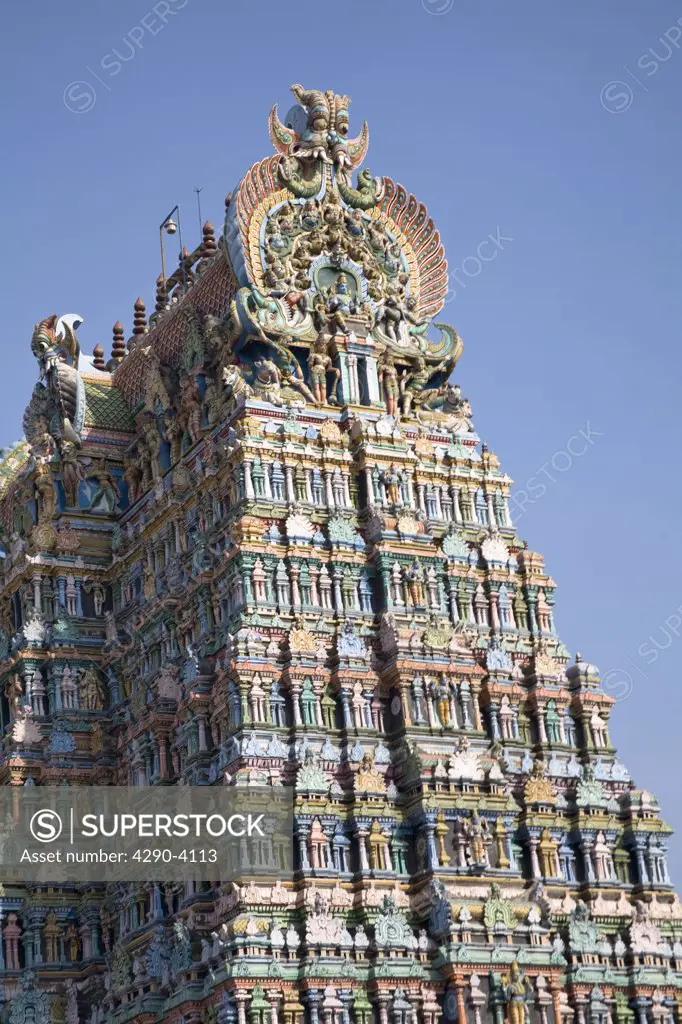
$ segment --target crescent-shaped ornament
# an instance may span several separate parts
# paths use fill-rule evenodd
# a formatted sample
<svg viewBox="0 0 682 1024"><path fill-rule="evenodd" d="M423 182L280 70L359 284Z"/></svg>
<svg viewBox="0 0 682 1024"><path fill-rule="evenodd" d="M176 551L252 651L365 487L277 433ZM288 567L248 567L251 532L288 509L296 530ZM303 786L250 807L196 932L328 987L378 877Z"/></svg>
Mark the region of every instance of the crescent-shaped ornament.
<svg viewBox="0 0 682 1024"><path fill-rule="evenodd" d="M291 151L291 147L300 140L298 134L287 128L280 120L278 116L278 107L276 103L270 112L269 121L269 132L272 143L276 151L283 155L288 155Z"/></svg>
<svg viewBox="0 0 682 1024"><path fill-rule="evenodd" d="M363 121L361 132L356 138L344 140L354 169L360 165L364 160L369 146L369 130L367 121Z"/></svg>

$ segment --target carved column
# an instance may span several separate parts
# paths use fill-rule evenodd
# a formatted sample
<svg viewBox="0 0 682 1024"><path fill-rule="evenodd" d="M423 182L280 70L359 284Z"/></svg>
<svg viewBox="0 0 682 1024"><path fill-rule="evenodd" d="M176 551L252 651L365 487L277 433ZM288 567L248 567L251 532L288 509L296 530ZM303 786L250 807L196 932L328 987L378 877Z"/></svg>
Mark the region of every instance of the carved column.
<svg viewBox="0 0 682 1024"><path fill-rule="evenodd" d="M335 503L332 489L331 474L330 470L324 468L323 473L325 492L327 504L330 509L335 509Z"/></svg>
<svg viewBox="0 0 682 1024"><path fill-rule="evenodd" d="M246 500L254 500L255 498L251 468L251 461L245 461L243 464L245 493Z"/></svg>
<svg viewBox="0 0 682 1024"><path fill-rule="evenodd" d="M293 476L293 470L290 464L285 464L284 468L285 474L285 479L286 499L289 504L296 504L296 499Z"/></svg>

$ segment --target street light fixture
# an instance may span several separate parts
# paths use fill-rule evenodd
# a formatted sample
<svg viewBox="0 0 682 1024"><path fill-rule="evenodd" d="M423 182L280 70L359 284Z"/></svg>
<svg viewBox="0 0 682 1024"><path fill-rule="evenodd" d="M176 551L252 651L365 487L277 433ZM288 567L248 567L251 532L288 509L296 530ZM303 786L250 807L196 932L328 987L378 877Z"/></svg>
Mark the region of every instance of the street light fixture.
<svg viewBox="0 0 682 1024"><path fill-rule="evenodd" d="M182 272L183 294L186 289L186 271L183 253L179 206L176 204L159 226L161 261L163 283L165 288L167 278L165 261L164 240L164 231L169 235L174 235L177 231L179 238L179 249L180 265ZM177 223L173 219L174 213L177 218Z"/></svg>

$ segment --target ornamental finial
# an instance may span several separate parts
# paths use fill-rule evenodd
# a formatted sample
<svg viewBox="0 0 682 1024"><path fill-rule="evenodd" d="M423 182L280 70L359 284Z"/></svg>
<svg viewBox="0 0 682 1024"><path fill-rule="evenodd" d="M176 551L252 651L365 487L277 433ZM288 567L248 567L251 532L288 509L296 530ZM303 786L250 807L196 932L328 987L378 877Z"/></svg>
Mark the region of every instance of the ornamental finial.
<svg viewBox="0 0 682 1024"><path fill-rule="evenodd" d="M210 222L206 221L203 226L202 233L203 233L202 246L202 258L206 259L212 257L217 251L217 246L215 236L215 231L213 226Z"/></svg>
<svg viewBox="0 0 682 1024"><path fill-rule="evenodd" d="M133 337L136 338L148 332L147 331L146 309L144 301L139 296L134 305L133 333Z"/></svg>
<svg viewBox="0 0 682 1024"><path fill-rule="evenodd" d="M126 347L124 329L119 320L114 324L113 331L113 337L111 355L111 359L108 368L112 369L122 361L126 353Z"/></svg>
<svg viewBox="0 0 682 1024"><path fill-rule="evenodd" d="M164 276L161 273L157 278L156 283L155 306L156 313L160 313L166 309L168 304L168 297L166 283Z"/></svg>
<svg viewBox="0 0 682 1024"><path fill-rule="evenodd" d="M94 368L103 371L107 368L104 359L104 349L100 344L96 344L93 350L93 359L92 364Z"/></svg>

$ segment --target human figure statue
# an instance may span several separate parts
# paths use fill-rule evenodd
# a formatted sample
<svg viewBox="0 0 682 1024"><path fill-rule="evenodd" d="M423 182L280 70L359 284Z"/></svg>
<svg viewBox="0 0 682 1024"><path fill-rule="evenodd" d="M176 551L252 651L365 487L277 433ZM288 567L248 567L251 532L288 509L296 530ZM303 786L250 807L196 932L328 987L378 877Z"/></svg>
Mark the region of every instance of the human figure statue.
<svg viewBox="0 0 682 1024"><path fill-rule="evenodd" d="M516 960L512 962L508 975L503 976L502 983L507 1009L507 1018L510 1024L526 1024L528 1017L527 1001L528 987L528 981L526 975L521 970Z"/></svg>
<svg viewBox="0 0 682 1024"><path fill-rule="evenodd" d="M387 499L390 506L397 507L402 506L401 489L403 478L402 472L396 468L392 463L389 468L382 473L382 477L386 492Z"/></svg>
<svg viewBox="0 0 682 1024"><path fill-rule="evenodd" d="M4 692L11 709L16 712L21 705L24 691L20 676L16 673L8 677Z"/></svg>
<svg viewBox="0 0 682 1024"><path fill-rule="evenodd" d="M64 440L61 445L60 456L60 469L67 507L78 507L78 492L79 482L85 480L78 458L75 442Z"/></svg>
<svg viewBox="0 0 682 1024"><path fill-rule="evenodd" d="M111 513L119 509L120 491L112 475L104 464L95 474L98 484L97 489L90 503L90 509L94 511L104 511Z"/></svg>
<svg viewBox="0 0 682 1024"><path fill-rule="evenodd" d="M470 862L474 866L482 865L487 863L487 859L486 838L488 834L488 826L486 821L479 818L478 813L474 810L470 819L466 826L466 836L468 841Z"/></svg>
<svg viewBox="0 0 682 1024"><path fill-rule="evenodd" d="M450 696L448 684L445 678L441 678L438 682L433 684L433 693L437 714L442 726L446 727L450 725L451 718L450 707Z"/></svg>
<svg viewBox="0 0 682 1024"><path fill-rule="evenodd" d="M417 558L415 558L409 567L404 570L404 574L407 584L410 600L413 606L417 607L424 605L424 573Z"/></svg>
<svg viewBox="0 0 682 1024"><path fill-rule="evenodd" d="M400 394L399 379L398 373L393 360L389 353L385 352L378 364L377 368L378 378L382 386L388 416L395 416L398 412L398 403Z"/></svg>
<svg viewBox="0 0 682 1024"><path fill-rule="evenodd" d="M330 404L337 404L337 390L340 377L340 370L334 367L327 345L327 338L322 334L312 345L308 360L311 388L316 404L323 404L328 400ZM329 399L327 399L327 373L332 373L335 379Z"/></svg>
<svg viewBox="0 0 682 1024"><path fill-rule="evenodd" d="M56 495L53 476L46 459L41 458L37 460L34 481L35 495L38 511L38 518L40 522L50 521L56 509Z"/></svg>

